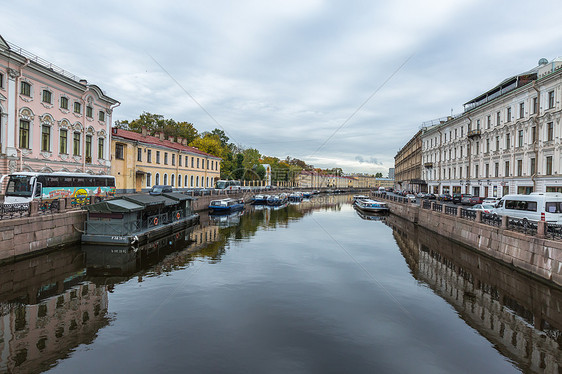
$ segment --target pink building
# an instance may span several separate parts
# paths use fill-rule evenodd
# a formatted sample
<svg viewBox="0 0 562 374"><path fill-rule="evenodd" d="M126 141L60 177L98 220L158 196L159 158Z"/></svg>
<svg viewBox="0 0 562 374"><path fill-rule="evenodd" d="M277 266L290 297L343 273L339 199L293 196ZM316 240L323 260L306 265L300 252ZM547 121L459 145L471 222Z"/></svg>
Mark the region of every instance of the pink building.
<svg viewBox="0 0 562 374"><path fill-rule="evenodd" d="M99 87L91 84L6 41L0 35L0 175L20 171L53 172L57 171L84 172L92 174L110 174L110 157L112 110L120 103L105 94Z"/></svg>

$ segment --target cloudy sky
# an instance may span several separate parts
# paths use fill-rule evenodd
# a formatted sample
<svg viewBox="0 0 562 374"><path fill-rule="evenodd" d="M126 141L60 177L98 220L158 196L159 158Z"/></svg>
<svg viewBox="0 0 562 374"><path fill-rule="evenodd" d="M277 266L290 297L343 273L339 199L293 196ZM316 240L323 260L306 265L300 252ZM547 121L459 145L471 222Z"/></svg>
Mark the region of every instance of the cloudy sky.
<svg viewBox="0 0 562 374"><path fill-rule="evenodd" d="M349 172L387 173L396 153L419 128L422 122L461 112L463 104L511 75L533 68L542 56L549 60L562 55L562 3L558 1L354 1L287 0L185 1L29 1L23 0L4 3L1 34L5 39L99 86L110 96L122 102L114 113L114 120L135 119L144 111L160 114L167 118L194 123L199 132L221 127L236 144L257 149L263 154L284 158L288 155L302 159L318 167L340 167Z"/></svg>

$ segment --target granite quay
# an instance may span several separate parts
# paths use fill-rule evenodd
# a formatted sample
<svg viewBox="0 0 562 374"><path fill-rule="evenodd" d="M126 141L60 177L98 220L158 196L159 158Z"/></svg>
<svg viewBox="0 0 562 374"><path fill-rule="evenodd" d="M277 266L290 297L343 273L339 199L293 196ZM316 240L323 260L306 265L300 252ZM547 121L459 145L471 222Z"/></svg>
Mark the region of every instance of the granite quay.
<svg viewBox="0 0 562 374"><path fill-rule="evenodd" d="M420 205L413 204L406 199L393 196L387 197L381 194L375 194L376 197L386 199L392 213L457 242L467 246L481 253L513 266L517 269L562 287L562 240L555 240L560 238L559 227L549 225L545 222L532 223L505 216L500 217L471 211L460 207L455 208L434 202L423 200Z"/></svg>

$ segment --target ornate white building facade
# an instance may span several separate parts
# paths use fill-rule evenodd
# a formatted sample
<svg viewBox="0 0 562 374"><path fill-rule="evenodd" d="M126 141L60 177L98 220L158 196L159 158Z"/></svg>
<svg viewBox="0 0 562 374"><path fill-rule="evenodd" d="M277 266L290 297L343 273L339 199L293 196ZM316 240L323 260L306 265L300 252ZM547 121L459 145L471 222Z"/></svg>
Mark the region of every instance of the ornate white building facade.
<svg viewBox="0 0 562 374"><path fill-rule="evenodd" d="M541 59L538 66L526 72L507 79L497 86L465 104L464 114L446 118L438 124L426 128L422 136L422 179L427 180L429 193L470 193L478 196L499 197L509 193L552 192L562 192L562 126L560 122L562 107L562 59L558 58L549 62L545 59Z"/></svg>
<svg viewBox="0 0 562 374"><path fill-rule="evenodd" d="M6 174L18 171L31 171L52 172L56 171L85 172L93 174L110 174L110 145L112 110L120 103L105 95L99 87L88 83L13 44L7 43L0 35L0 174Z"/></svg>

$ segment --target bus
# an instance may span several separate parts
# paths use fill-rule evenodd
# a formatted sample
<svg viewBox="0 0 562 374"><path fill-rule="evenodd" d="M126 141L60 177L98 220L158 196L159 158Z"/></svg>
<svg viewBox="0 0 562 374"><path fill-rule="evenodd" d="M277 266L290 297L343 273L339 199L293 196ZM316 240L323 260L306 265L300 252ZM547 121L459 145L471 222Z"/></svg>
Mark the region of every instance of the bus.
<svg viewBox="0 0 562 374"><path fill-rule="evenodd" d="M28 203L34 200L54 200L59 198L74 197L80 203L84 202L88 197L94 198L94 201L100 201L115 195L115 177L108 175L93 175L85 173L58 172L52 173L23 172L18 172L3 176L0 180L0 186L6 177L8 179L7 186L5 191L4 204Z"/></svg>
<svg viewBox="0 0 562 374"><path fill-rule="evenodd" d="M241 186L240 181L232 180L218 180L216 183L216 189L225 190L240 190Z"/></svg>

